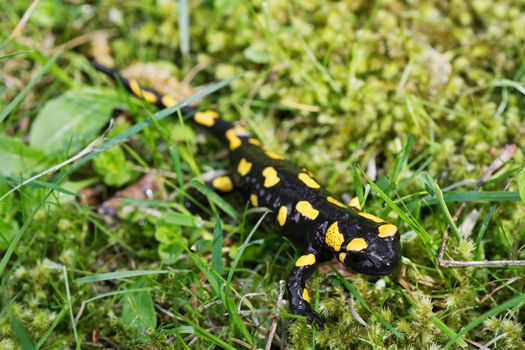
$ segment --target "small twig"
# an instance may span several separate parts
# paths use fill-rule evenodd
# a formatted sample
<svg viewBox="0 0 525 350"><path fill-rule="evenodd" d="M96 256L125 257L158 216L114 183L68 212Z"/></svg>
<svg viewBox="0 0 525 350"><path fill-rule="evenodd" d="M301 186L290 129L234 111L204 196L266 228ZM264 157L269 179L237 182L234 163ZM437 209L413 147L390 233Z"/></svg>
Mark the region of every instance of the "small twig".
<svg viewBox="0 0 525 350"><path fill-rule="evenodd" d="M525 260L496 260L490 261L486 260L484 261L463 261L445 260L444 255L447 245L450 228L448 225L445 231L444 231L437 261L441 267L469 267L474 266L479 267L514 266L525 266ZM509 160L510 160L517 148L515 144L510 144L505 146L505 148L501 155L495 160L492 163L485 171L477 182L472 191L474 192L478 191L494 172L504 165ZM463 202L453 215L453 221L457 222L467 205L467 202Z"/></svg>
<svg viewBox="0 0 525 350"><path fill-rule="evenodd" d="M119 32L115 29L102 29L77 36L66 42L53 48L51 52L55 52L61 50L70 50L76 47L80 46L93 40L96 36L100 35L104 35L106 38L110 38L116 35Z"/></svg>
<svg viewBox="0 0 525 350"><path fill-rule="evenodd" d="M186 75L181 83L181 85L185 86L189 86L191 85L191 81L195 78L198 73L203 70L210 66L212 64L206 63L200 63L196 65L186 74Z"/></svg>
<svg viewBox="0 0 525 350"><path fill-rule="evenodd" d="M482 350L491 350L491 349L484 345L480 343L470 340L466 338L464 338L465 341L478 348Z"/></svg>
<svg viewBox="0 0 525 350"><path fill-rule="evenodd" d="M279 318L278 315L278 310L282 307L285 288L285 281L280 279L279 284L279 290L277 298L275 312L276 310L276 316L273 318L272 323L270 328L270 332L265 346L265 350L270 350L278 323Z"/></svg>
<svg viewBox="0 0 525 350"><path fill-rule="evenodd" d="M507 287L508 286L516 281L521 279L521 277L515 277L511 278L506 282L504 284L500 285L484 297L481 299L480 304L482 304L489 298L490 298L497 292L503 288Z"/></svg>
<svg viewBox="0 0 525 350"><path fill-rule="evenodd" d="M359 314L354 307L354 297L352 293L350 296L350 310L351 314L358 323L365 327L368 327L368 324L362 318Z"/></svg>
<svg viewBox="0 0 525 350"><path fill-rule="evenodd" d="M19 36L20 36L28 21L31 15L40 1L41 0L33 0L33 1L27 9L22 17L12 32L9 37L9 39L13 39L18 37Z"/></svg>
<svg viewBox="0 0 525 350"><path fill-rule="evenodd" d="M104 139L106 134L110 131L113 125L113 120L111 120L110 124L103 134L93 141L91 143L78 153L65 161L45 170L22 182L0 197L0 202L9 195L24 186L36 180L41 177L55 172L67 165L72 163L81 158L94 151L98 145L100 145Z"/></svg>

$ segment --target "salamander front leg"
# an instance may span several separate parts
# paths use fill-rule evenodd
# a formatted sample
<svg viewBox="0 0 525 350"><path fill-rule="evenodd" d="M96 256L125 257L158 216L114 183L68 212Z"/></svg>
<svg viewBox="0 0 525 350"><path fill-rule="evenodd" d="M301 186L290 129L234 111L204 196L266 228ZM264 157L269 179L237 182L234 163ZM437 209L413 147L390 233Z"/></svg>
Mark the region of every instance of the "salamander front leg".
<svg viewBox="0 0 525 350"><path fill-rule="evenodd" d="M305 287L306 280L311 276L315 269L317 263L316 256L313 252L308 251L296 260L294 268L287 278L287 286L290 303L289 309L291 313L299 315L306 316L307 322L309 325L315 322L320 330L323 330L324 326L324 322L320 315L313 311L310 302L310 298L307 290Z"/></svg>

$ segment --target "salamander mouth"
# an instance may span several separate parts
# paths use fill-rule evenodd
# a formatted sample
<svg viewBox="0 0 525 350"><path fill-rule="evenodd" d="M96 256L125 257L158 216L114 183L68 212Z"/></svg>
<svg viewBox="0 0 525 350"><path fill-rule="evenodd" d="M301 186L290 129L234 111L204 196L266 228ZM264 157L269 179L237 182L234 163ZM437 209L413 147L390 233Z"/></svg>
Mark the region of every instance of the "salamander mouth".
<svg viewBox="0 0 525 350"><path fill-rule="evenodd" d="M366 256L362 256L356 261L348 261L348 267L353 271L359 273L376 276L388 275L392 273L399 265L400 261L400 256L394 255L387 257L381 257L371 254Z"/></svg>

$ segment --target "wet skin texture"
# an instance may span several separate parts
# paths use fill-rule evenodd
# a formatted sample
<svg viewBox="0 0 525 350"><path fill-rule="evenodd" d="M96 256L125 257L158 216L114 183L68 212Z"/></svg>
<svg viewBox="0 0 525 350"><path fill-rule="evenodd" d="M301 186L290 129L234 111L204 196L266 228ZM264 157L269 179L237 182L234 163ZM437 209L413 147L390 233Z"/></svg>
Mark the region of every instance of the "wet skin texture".
<svg viewBox="0 0 525 350"><path fill-rule="evenodd" d="M228 149L231 168L229 172L206 181L206 185L220 193L226 193L237 189L253 206L269 208L274 215L278 229L304 253L295 262L295 266L287 278L287 286L291 313L305 316L310 325L313 321L323 330L323 322L320 316L313 311L305 284L318 264L335 258L352 271L372 275L389 275L399 264L401 255L400 251L399 234L396 227L371 214L360 211L359 204L353 200L349 205L343 204L323 188L310 172L288 161L282 156L263 148L258 140L251 137L246 130L220 118L218 113L211 111L200 111L195 107L183 107L182 113L189 116L193 122L207 130L222 141ZM120 81L123 86L135 95L161 108L172 107L177 102L151 89L141 87L136 81L123 78L113 69L93 63L97 69Z"/></svg>

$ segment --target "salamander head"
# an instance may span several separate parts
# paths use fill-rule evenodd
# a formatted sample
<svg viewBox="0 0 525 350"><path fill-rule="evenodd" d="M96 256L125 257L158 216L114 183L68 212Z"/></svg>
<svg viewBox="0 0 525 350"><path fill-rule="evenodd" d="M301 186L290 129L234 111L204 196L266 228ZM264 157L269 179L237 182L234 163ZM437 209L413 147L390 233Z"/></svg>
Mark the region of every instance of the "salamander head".
<svg viewBox="0 0 525 350"><path fill-rule="evenodd" d="M367 213L360 213L349 216L346 220L336 221L329 225L325 235L325 243L330 246L337 259L352 271L372 275L384 275L392 273L395 268L399 265L401 257L399 237L396 226L385 222L381 219Z"/></svg>

